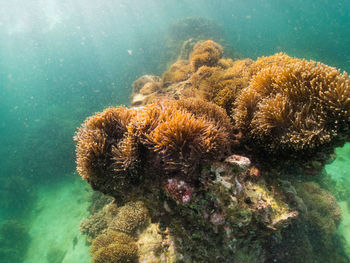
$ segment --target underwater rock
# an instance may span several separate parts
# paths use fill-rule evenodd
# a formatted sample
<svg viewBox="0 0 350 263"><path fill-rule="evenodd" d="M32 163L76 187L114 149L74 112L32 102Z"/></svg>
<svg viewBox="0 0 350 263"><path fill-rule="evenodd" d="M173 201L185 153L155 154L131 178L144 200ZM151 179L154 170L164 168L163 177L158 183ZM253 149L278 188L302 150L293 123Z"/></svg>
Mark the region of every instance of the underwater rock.
<svg viewBox="0 0 350 263"><path fill-rule="evenodd" d="M303 200L307 208L306 218L309 224L326 234L330 235L334 233L341 220L341 210L334 196L333 196L328 192L320 187L316 182L307 182L302 184L298 184L297 187L298 194Z"/></svg>
<svg viewBox="0 0 350 263"><path fill-rule="evenodd" d="M102 255L108 260L114 250L119 257L121 248L115 248L116 244L105 239L109 239L110 233L123 233L134 240L131 244L136 243L139 257L137 262L177 262L181 260L188 262L212 262L215 258L219 258L221 262L233 262L243 256L246 240L255 238L257 251L251 253L263 253L263 248L266 237L290 224L292 217L296 216L283 200L284 198L280 191L269 191L264 181L254 182L247 178L238 182L239 172L233 167L225 162L218 162L208 170L204 169L198 175L201 181L200 185L193 185L175 178L166 182L176 188L172 190L169 185L161 188L152 180L145 182L144 191L134 192L134 198L144 201L129 202L119 207L112 203L107 206L98 213L107 221L107 226L100 235L91 239L94 247L98 246L103 247L104 253L96 254L96 249L92 247L92 253L96 259ZM217 178L211 179L210 175L211 171L216 171ZM187 199L188 189L195 192L191 193L191 198ZM86 234L91 235L89 231L85 231ZM109 215L106 211L112 211ZM123 251L127 248L123 245ZM234 190L240 188L239 192ZM114 247L110 247L112 243ZM263 254L259 258L263 258Z"/></svg>
<svg viewBox="0 0 350 263"><path fill-rule="evenodd" d="M241 172L245 171L250 167L251 163L250 159L249 159L246 157L238 155L231 155L225 159L225 163L226 162L238 168Z"/></svg>
<svg viewBox="0 0 350 263"><path fill-rule="evenodd" d="M217 226L222 225L225 223L225 218L221 213L215 212L210 216L210 221L213 225Z"/></svg>
<svg viewBox="0 0 350 263"><path fill-rule="evenodd" d="M188 60L189 57L191 52L192 52L193 48L197 42L195 39L191 38L190 38L183 42L179 55L177 61L182 60Z"/></svg>
<svg viewBox="0 0 350 263"><path fill-rule="evenodd" d="M159 228L159 224L152 223L141 233L139 237L137 242L139 254L139 262L150 262L154 263L171 262L178 262L180 255L176 252L173 237L170 236L167 229L162 232Z"/></svg>
<svg viewBox="0 0 350 263"><path fill-rule="evenodd" d="M158 83L162 80L157 76L151 75L144 75L132 83L133 93L137 93L146 85L144 84L151 83Z"/></svg>
<svg viewBox="0 0 350 263"><path fill-rule="evenodd" d="M151 75L142 75L138 80L134 81L132 85L133 89L132 94L131 105L134 106L144 105L151 102L152 98L152 94L155 94L160 88L162 84L161 81L160 77Z"/></svg>
<svg viewBox="0 0 350 263"><path fill-rule="evenodd" d="M107 224L103 231L96 235L92 230L81 232L88 236L88 241L91 242L91 249L92 261L95 263L118 262L163 262L169 260L165 262L177 262L178 255L175 250L174 241L167 230L161 231L158 223L151 223L148 213L143 202L140 201L136 202L129 202L123 206L119 207L112 203L105 206L98 214ZM90 227L93 229L99 228L99 221L87 219L90 220Z"/></svg>

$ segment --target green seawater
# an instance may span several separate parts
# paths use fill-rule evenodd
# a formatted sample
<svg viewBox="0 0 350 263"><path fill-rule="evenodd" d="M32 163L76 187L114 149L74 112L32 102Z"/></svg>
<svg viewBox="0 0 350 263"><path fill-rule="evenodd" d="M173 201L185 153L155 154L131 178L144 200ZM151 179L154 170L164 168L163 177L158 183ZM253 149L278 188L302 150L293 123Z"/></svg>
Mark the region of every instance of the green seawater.
<svg viewBox="0 0 350 263"><path fill-rule="evenodd" d="M75 170L75 145L72 139L77 128L86 117L109 106L129 104L132 82L144 74L161 75L176 58L179 47L175 44L196 35L222 40L235 57L254 59L283 51L292 56L316 60L350 73L350 1L310 0L162 0L25 0L0 1L0 210L0 263L91 263L88 244L79 231L80 220L88 215L88 207L92 192L90 186L79 178ZM339 197L339 203L343 211L343 220L337 231L350 247L350 195L350 144L346 144L343 148L338 148L336 160L325 168ZM204 24L181 26L189 18L195 18Z"/></svg>

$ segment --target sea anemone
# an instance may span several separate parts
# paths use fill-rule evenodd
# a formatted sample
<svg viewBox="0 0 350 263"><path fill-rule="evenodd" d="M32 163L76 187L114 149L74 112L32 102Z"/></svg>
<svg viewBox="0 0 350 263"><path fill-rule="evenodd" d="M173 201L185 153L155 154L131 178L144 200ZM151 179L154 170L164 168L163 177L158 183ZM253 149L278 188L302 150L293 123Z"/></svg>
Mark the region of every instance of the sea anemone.
<svg viewBox="0 0 350 263"><path fill-rule="evenodd" d="M230 135L232 127L229 118L223 109L211 103L198 100L164 100L138 108L128 109L122 107L110 108L87 119L74 137L77 143L77 172L96 189L104 193L114 195L120 190L127 190L132 180L134 186L138 180L138 173L147 165L157 162L162 162L158 168L175 169L183 173L193 173L201 164L207 160L217 159L228 152L230 144Z"/></svg>
<svg viewBox="0 0 350 263"><path fill-rule="evenodd" d="M78 142L76 147L77 161L76 159L78 173L91 184L94 189L100 189L99 186L110 189L109 185L105 182L111 180L115 174L114 163L111 154L113 148L117 147L127 130L127 125L134 116L136 112L132 110L122 107L116 108L109 108L101 113L97 113L93 116L86 119L75 135L74 140ZM109 192L107 190L101 192Z"/></svg>
<svg viewBox="0 0 350 263"><path fill-rule="evenodd" d="M192 67L192 71L195 72L199 68L204 65L208 66L212 66L216 64L219 60L221 57L223 53L223 48L217 43L211 40L207 40L207 41L197 43L194 47L193 51L190 55L190 62Z"/></svg>
<svg viewBox="0 0 350 263"><path fill-rule="evenodd" d="M324 146L332 147L344 143L348 136L350 121L350 83L347 73L342 74L336 69L323 64L301 59L290 58L285 55L274 55L271 63L263 63L262 69L253 77L248 87L241 92L235 103L233 114L236 126L251 143L260 145L266 151L277 153L312 153ZM263 62L269 59L264 57ZM275 60L276 56L280 59Z"/></svg>

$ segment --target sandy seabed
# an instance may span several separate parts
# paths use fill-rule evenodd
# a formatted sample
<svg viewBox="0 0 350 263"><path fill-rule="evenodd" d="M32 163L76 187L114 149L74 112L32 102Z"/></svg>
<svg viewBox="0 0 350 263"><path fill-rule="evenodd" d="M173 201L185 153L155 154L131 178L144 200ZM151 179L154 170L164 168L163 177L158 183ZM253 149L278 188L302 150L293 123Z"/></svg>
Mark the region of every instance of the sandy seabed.
<svg viewBox="0 0 350 263"><path fill-rule="evenodd" d="M31 219L30 230L31 242L24 263L86 263L91 262L89 254L89 248L86 242L85 236L81 235L79 231L79 225L81 220L88 215L89 198L91 194L90 187L76 175L71 175L69 179L59 183L40 187L38 194L38 200L32 212Z"/></svg>

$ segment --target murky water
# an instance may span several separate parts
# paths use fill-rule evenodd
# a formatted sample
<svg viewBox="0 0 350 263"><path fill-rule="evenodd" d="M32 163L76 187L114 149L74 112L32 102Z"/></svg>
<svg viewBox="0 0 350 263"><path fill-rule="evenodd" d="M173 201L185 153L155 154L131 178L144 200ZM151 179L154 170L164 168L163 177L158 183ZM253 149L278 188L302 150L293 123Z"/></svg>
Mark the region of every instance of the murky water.
<svg viewBox="0 0 350 263"><path fill-rule="evenodd" d="M350 1L300 1L228 0L163 1L153 0L140 1L108 0L97 1L69 0L2 1L0 11L0 145L0 262L25 262L72 263L91 262L89 250L90 244L79 231L79 225L82 219L88 217L92 196L91 187L76 174L74 134L85 118L109 106L130 105L133 81L145 74L162 75L177 58L183 42L191 38L204 40L211 39L220 43L225 50L224 56L236 59L268 56L278 52L284 52L291 56L310 59L350 72L350 26ZM347 245L350 241L349 223L350 163L349 143L342 148L338 148L336 160L324 168L330 183L323 186L335 196L343 212L343 218L337 230L337 237L345 242L344 253L350 254ZM318 258L314 262L328 262ZM256 262L249 259L241 262Z"/></svg>

